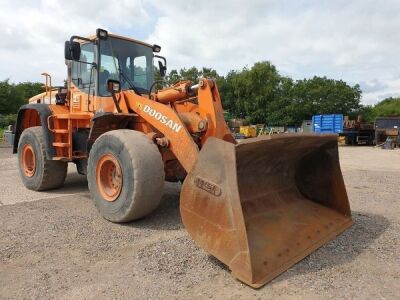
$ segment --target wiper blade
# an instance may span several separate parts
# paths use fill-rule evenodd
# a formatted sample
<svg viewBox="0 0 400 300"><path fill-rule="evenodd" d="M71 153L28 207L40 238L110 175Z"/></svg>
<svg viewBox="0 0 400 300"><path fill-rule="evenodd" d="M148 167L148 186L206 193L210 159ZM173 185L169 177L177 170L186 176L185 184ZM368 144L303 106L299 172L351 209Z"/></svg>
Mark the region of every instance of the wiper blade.
<svg viewBox="0 0 400 300"><path fill-rule="evenodd" d="M129 85L130 89L132 89L136 94L140 96L142 95L139 91L135 86L133 83L123 71L122 67L121 69L120 61L118 60L117 59L118 63L118 69L120 77L122 77Z"/></svg>
<svg viewBox="0 0 400 300"><path fill-rule="evenodd" d="M130 89L132 89L136 94L140 96L142 95L132 82L123 72L124 71L120 70L120 76L124 78L123 79L129 84Z"/></svg>
<svg viewBox="0 0 400 300"><path fill-rule="evenodd" d="M118 63L118 67L119 77L123 77L125 81L129 84L131 90L132 89L137 95L141 96L142 95L130 80L123 72L123 70L121 67L120 60L118 59L118 55L113 50L112 44L109 39L109 43L113 60L114 63L116 68ZM117 61L117 64L114 62Z"/></svg>

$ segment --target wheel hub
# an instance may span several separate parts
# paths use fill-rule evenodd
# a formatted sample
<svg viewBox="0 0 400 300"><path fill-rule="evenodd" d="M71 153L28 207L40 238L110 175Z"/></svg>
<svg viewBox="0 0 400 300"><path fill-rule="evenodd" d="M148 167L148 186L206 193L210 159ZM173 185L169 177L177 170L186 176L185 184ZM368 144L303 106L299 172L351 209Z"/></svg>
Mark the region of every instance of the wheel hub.
<svg viewBox="0 0 400 300"><path fill-rule="evenodd" d="M120 165L116 157L109 153L108 153L101 156L98 162L96 169L96 182L101 195L104 200L111 202L115 201L121 193L122 185L122 173Z"/></svg>
<svg viewBox="0 0 400 300"><path fill-rule="evenodd" d="M25 144L23 148L22 155L22 160L23 170L24 174L28 177L32 177L35 173L36 169L36 163L35 154L33 148L30 144Z"/></svg>

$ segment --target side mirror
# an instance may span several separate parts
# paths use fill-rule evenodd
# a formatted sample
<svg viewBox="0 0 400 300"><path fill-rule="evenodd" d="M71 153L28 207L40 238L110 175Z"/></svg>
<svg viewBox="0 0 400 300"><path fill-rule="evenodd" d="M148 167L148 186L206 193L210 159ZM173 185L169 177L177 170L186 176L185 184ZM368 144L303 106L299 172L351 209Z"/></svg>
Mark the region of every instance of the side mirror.
<svg viewBox="0 0 400 300"><path fill-rule="evenodd" d="M118 80L108 79L107 82L107 91L111 93L112 94L120 92L121 88L120 83Z"/></svg>
<svg viewBox="0 0 400 300"><path fill-rule="evenodd" d="M167 70L165 65L162 65L164 64L160 61L158 61L160 75L163 77L166 75L166 70Z"/></svg>
<svg viewBox="0 0 400 300"><path fill-rule="evenodd" d="M65 43L65 52L64 50L65 58L66 60L70 60L79 61L81 52L80 44L79 42L71 41L73 42L67 41Z"/></svg>
<svg viewBox="0 0 400 300"><path fill-rule="evenodd" d="M154 55L154 58L157 58L161 60L158 60L158 65L160 74L163 78L166 74L167 68L167 62L165 57L157 55ZM164 61L164 65L163 63Z"/></svg>

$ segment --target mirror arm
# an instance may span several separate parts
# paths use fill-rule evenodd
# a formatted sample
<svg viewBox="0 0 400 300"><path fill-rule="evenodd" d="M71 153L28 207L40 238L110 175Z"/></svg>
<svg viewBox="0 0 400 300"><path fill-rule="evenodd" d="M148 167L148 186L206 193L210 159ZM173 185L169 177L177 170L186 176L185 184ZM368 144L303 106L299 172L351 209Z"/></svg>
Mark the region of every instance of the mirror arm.
<svg viewBox="0 0 400 300"><path fill-rule="evenodd" d="M93 62L93 63L82 61L78 60L74 61L77 62L85 64L92 65L93 68L97 69L97 64Z"/></svg>
<svg viewBox="0 0 400 300"><path fill-rule="evenodd" d="M77 62L85 64L92 65L93 68L97 69L97 64L93 62L93 63L82 61L75 61Z"/></svg>
<svg viewBox="0 0 400 300"><path fill-rule="evenodd" d="M73 35L75 36L71 36L70 41L71 44L75 38L76 39L87 41L92 42L94 41L87 38L79 36Z"/></svg>
<svg viewBox="0 0 400 300"><path fill-rule="evenodd" d="M167 62L165 57L157 55L154 55L154 57L162 59L164 61L164 65L166 69L167 67Z"/></svg>

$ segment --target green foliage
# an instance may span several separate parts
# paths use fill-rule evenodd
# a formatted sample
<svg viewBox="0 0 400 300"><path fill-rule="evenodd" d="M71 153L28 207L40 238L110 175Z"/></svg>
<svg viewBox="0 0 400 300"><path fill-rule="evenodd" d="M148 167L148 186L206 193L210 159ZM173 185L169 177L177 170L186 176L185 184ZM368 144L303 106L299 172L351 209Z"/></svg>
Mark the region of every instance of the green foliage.
<svg viewBox="0 0 400 300"><path fill-rule="evenodd" d="M155 88L160 89L164 86L173 84L181 80L189 80L195 83L202 77L212 78L216 80L225 111L229 111L229 116L236 118L245 118L254 123L264 123L275 126L286 125L300 125L303 120L310 119L313 114L322 114L341 113L345 115L355 115L360 112L371 118L377 113L384 115L400 114L399 110L399 99L387 99L378 106L372 107L364 107L360 106L361 92L359 85L351 86L341 80L336 80L320 77L295 81L288 77L280 75L275 66L269 62L263 61L236 71L232 70L225 76L221 76L214 70L210 68L204 68L199 69L195 67L172 70L163 78L159 75L158 67L154 68L155 80L164 80L166 84L158 83ZM10 84L8 80L0 82L0 114L16 113L20 105L25 104L28 98L41 92L41 83L30 83Z"/></svg>
<svg viewBox="0 0 400 300"><path fill-rule="evenodd" d="M400 98L388 98L380 102L373 107L373 112L376 118L377 117L385 117L394 116L399 117L400 115Z"/></svg>
<svg viewBox="0 0 400 300"><path fill-rule="evenodd" d="M167 86L170 83L168 83L166 78L161 76L160 72L158 67L154 66L154 81L157 82L153 88L152 91L159 90Z"/></svg>
<svg viewBox="0 0 400 300"><path fill-rule="evenodd" d="M364 122L374 122L376 117L375 114L374 110L374 106L370 105L364 105L366 106L361 106L358 110L349 115L351 119L355 120L357 117L358 116L362 116L363 123Z"/></svg>
<svg viewBox="0 0 400 300"><path fill-rule="evenodd" d="M302 120L311 119L311 116L317 114L341 114L348 115L361 107L360 101L361 97L361 90L359 86L360 85L350 86L342 80L329 79L325 77L314 77L311 79L298 80L294 86L292 95L293 99L290 104L292 114L294 117L294 124L300 124Z"/></svg>
<svg viewBox="0 0 400 300"><path fill-rule="evenodd" d="M6 115L0 115L0 128L5 128L9 125L14 125L16 122L17 114L10 114Z"/></svg>
<svg viewBox="0 0 400 300"><path fill-rule="evenodd" d="M383 100L374 105L370 105L364 106L359 109L357 113L362 116L364 121L368 122L372 122L378 117L400 117L400 98L394 98L390 97Z"/></svg>
<svg viewBox="0 0 400 300"><path fill-rule="evenodd" d="M178 71L174 69L169 72L165 79L168 83L170 85L172 85L181 80L189 80L193 82L193 83L197 83L200 77L201 78L205 78L203 77L216 79L217 81L222 78L214 69L210 68L206 68L204 67L200 70L193 66L194 67L192 67L188 69L184 68Z"/></svg>
<svg viewBox="0 0 400 300"><path fill-rule="evenodd" d="M9 83L9 79L5 79L7 80L0 81L0 114L12 114L17 112L20 106L27 103L29 98L43 91L41 83L24 82L24 83L13 84Z"/></svg>
<svg viewBox="0 0 400 300"><path fill-rule="evenodd" d="M233 71L229 72L221 86L221 91L224 107L229 110L231 114L241 118L248 118L251 123L270 123L281 122L281 113L277 112L281 107L281 105L284 100L282 87L283 85L282 78L278 73L275 67L268 62L261 62L255 64L251 69L245 68L240 71Z"/></svg>
<svg viewBox="0 0 400 300"><path fill-rule="evenodd" d="M203 68L199 70L195 67L179 70L171 70L166 79L170 85L180 80L190 80L196 83L200 77L214 78L218 85L224 109L228 111L231 116L238 118L245 118L254 123L265 123L271 125L300 125L303 120L310 119L315 114L326 114L337 113L350 114L360 108L361 91L359 85L351 86L341 80L335 80L324 77L316 77L309 79L294 81L290 78L281 76L274 65L269 62L258 62L250 68L246 67L238 71L231 71L224 77L219 75L215 70L208 68Z"/></svg>

